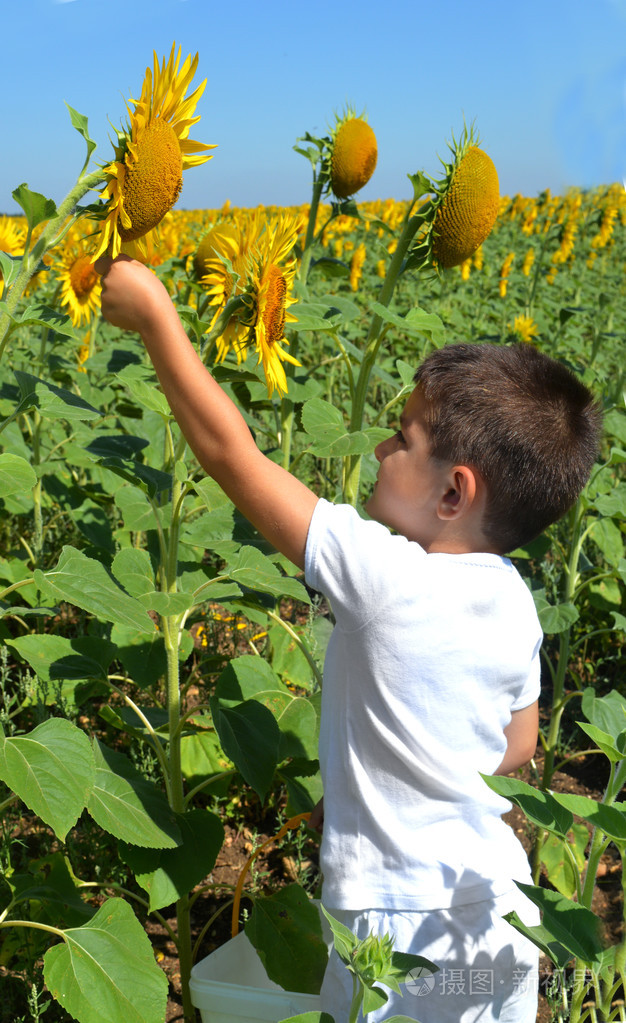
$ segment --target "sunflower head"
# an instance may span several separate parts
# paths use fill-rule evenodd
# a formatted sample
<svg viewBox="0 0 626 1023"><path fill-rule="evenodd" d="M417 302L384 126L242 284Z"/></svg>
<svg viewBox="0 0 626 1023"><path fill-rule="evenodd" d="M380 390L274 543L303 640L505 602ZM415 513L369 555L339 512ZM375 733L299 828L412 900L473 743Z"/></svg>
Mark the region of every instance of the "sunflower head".
<svg viewBox="0 0 626 1023"><path fill-rule="evenodd" d="M332 134L330 158L330 187L334 195L340 199L345 199L353 195L367 184L374 172L377 162L377 142L374 132L363 116L357 117L353 110L348 109L342 118L337 118L337 122Z"/></svg>
<svg viewBox="0 0 626 1023"><path fill-rule="evenodd" d="M156 227L178 199L182 187L184 170L211 159L206 151L215 147L187 139L190 129L200 118L192 115L206 83L206 79L190 96L184 96L197 69L198 55L192 60L189 55L180 67L180 47L176 55L174 43L168 62L159 63L155 52L153 70L147 67L140 98L127 104L129 122L127 128L118 132L114 160L104 168L107 180L101 199L101 208L95 217L102 222L93 259L108 251L114 258L124 248L129 254L147 259L144 237Z"/></svg>
<svg viewBox="0 0 626 1023"><path fill-rule="evenodd" d="M479 146L473 130L465 127L459 143L454 138L450 146L452 161L444 166L446 172L444 178L435 182L421 173L410 175L415 191L415 200L430 193L430 198L423 202L416 215L422 223L417 238L405 265L405 269L446 269L462 264L474 254L489 234L499 213L500 203L498 176L494 165L490 158Z"/></svg>
<svg viewBox="0 0 626 1023"><path fill-rule="evenodd" d="M437 211L433 226L434 237L433 254L435 261L444 268L454 267L469 258L490 233L499 211L499 185L497 171L490 157L482 149L470 144L453 166L450 182L442 202Z"/></svg>
<svg viewBox="0 0 626 1023"><path fill-rule="evenodd" d="M93 315L100 308L101 281L93 266L93 257L89 254L71 247L62 254L60 264L57 270L57 276L61 286L60 302L67 310L74 326L79 326L90 321Z"/></svg>

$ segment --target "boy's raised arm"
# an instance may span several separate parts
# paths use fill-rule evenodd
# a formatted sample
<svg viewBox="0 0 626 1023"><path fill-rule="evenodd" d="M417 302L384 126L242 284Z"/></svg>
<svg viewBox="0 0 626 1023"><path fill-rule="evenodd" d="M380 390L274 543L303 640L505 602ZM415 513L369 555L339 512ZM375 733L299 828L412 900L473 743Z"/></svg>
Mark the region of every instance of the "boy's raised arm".
<svg viewBox="0 0 626 1023"><path fill-rule="evenodd" d="M260 452L242 415L203 364L189 340L167 291L150 269L127 257L119 256L115 261L104 256L96 262L96 269L102 276L102 310L104 317L116 326L139 333L147 349L173 413L201 465L218 483L237 507L272 544L298 566L303 567L306 539L317 496L292 475Z"/></svg>

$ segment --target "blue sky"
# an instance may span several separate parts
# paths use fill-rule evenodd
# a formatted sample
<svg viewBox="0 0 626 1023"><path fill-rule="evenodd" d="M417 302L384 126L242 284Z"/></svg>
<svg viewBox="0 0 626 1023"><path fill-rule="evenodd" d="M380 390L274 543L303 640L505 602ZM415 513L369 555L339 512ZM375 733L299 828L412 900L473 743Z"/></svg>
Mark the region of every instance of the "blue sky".
<svg viewBox="0 0 626 1023"><path fill-rule="evenodd" d="M19 213L10 193L22 182L59 202L74 183L84 160L84 142L71 126L64 101L88 117L90 133L98 144L91 165L111 159L110 122L118 126L125 116L124 98L138 94L153 51L167 56L174 39L184 54L199 52L198 80L208 79L192 138L218 145L211 162L187 172L180 207L215 208L228 199L236 206L291 205L310 201L311 167L292 147L302 133L326 134L334 113L348 102L366 113L379 141L378 168L360 197L404 199L411 193L406 174L420 170L437 175L451 133L473 119L500 175L501 193L534 195L547 186L557 193L572 185L592 186L626 178L626 0L362 0L358 3L341 0L237 0L24 0L3 5L0 212Z"/></svg>

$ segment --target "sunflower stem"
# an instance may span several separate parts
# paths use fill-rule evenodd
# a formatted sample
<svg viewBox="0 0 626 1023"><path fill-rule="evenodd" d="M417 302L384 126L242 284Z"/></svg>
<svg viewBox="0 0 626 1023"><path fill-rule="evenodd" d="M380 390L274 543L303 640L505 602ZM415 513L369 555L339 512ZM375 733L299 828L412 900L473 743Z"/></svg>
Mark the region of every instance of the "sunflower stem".
<svg viewBox="0 0 626 1023"><path fill-rule="evenodd" d="M20 300L30 279L33 275L45 253L56 244L60 229L64 230L65 221L73 212L80 199L89 191L96 187L105 180L104 172L100 170L80 179L70 191L57 209L56 215L50 219L31 251L25 251L21 268L7 295L5 304L6 310L0 317L0 360L4 353L8 339L11 323Z"/></svg>
<svg viewBox="0 0 626 1023"><path fill-rule="evenodd" d="M303 284L306 284L311 261L314 242L315 226L317 218L318 209L324 185L324 177L316 178L314 173L313 189L309 212L309 216L302 257L300 265L299 278Z"/></svg>
<svg viewBox="0 0 626 1023"><path fill-rule="evenodd" d="M372 370L381 344L384 338L383 321L380 315L376 314L372 319L367 338L366 346L355 387L350 423L350 432L356 432L362 429L366 397ZM422 218L416 215L407 219L378 296L378 302L385 307L389 306L409 248L418 229L422 222ZM343 496L344 501L355 506L357 502L362 455L349 455L344 457L344 473Z"/></svg>

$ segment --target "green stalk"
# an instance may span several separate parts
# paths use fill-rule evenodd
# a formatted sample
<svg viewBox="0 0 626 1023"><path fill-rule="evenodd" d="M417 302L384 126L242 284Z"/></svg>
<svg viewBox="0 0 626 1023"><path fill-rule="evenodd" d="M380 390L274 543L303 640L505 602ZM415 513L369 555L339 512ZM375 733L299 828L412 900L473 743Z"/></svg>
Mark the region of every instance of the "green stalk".
<svg viewBox="0 0 626 1023"><path fill-rule="evenodd" d="M324 181L316 178L314 171L313 188L303 252L298 275L303 284L306 284L312 256L313 249L314 235L318 209L324 185Z"/></svg>
<svg viewBox="0 0 626 1023"><path fill-rule="evenodd" d="M0 360L4 353L8 339L8 334L13 316L29 281L46 252L56 244L65 222L72 214L76 206L86 193L96 187L105 180L105 173L100 170L79 179L57 209L56 215L50 220L37 241L31 252L24 252L21 268L5 299L6 312L0 315Z"/></svg>
<svg viewBox="0 0 626 1023"><path fill-rule="evenodd" d="M357 432L362 428L366 398L371 375L384 334L382 318L376 313L371 322L364 353L354 391L350 424L350 432ZM385 307L389 306L409 248L419 227L424 221L419 215L407 218L378 296L378 302ZM361 455L348 455L344 460L344 479L343 500L355 506L357 501L360 476Z"/></svg>

